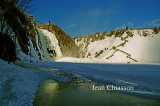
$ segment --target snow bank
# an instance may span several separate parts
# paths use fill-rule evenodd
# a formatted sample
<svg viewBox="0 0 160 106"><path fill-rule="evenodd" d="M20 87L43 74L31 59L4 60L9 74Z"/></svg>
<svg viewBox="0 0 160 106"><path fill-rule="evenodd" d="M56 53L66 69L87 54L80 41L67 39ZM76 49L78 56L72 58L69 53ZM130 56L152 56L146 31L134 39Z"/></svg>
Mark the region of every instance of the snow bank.
<svg viewBox="0 0 160 106"><path fill-rule="evenodd" d="M28 106L32 105L33 100L35 96L35 94L38 89L37 85L38 86L42 81L49 79L54 79L58 81L65 82L69 81L70 79L67 77L58 77L60 76L52 72L44 71L34 71L23 68L13 64L8 64L7 62L0 60L0 105L3 106L16 106L27 105Z"/></svg>
<svg viewBox="0 0 160 106"><path fill-rule="evenodd" d="M67 62L80 63L104 63L109 62L105 59L97 58L81 58L67 57L62 57L64 58L60 58L54 61L59 62Z"/></svg>

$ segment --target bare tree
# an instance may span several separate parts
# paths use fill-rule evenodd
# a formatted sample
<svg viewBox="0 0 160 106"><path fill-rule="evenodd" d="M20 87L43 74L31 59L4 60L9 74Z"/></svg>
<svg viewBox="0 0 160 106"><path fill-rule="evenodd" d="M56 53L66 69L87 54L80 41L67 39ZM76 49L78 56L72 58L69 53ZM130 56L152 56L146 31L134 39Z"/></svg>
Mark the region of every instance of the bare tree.
<svg viewBox="0 0 160 106"><path fill-rule="evenodd" d="M31 9L33 5L31 5L32 0L12 0L16 6L27 13L30 13Z"/></svg>
<svg viewBox="0 0 160 106"><path fill-rule="evenodd" d="M4 53L0 52L0 58L4 56L5 52L7 54L8 58L9 58L8 48L9 49L11 49L12 48L7 45L10 45L11 39L10 37L14 35L13 34L14 32L15 45L16 43L16 39L18 38L20 45L24 45L28 44L28 34L29 36L28 27L29 23L26 17L27 15L25 14L30 12L31 5L31 1L33 0L1 0L0 5L0 37L5 39L8 41L4 42L5 41L1 42L4 47L1 47ZM5 36L3 35L8 36L7 38L2 36ZM10 44L5 44L8 43ZM27 47L26 45L25 47ZM22 49L24 49L23 47ZM9 60L11 59L7 59Z"/></svg>

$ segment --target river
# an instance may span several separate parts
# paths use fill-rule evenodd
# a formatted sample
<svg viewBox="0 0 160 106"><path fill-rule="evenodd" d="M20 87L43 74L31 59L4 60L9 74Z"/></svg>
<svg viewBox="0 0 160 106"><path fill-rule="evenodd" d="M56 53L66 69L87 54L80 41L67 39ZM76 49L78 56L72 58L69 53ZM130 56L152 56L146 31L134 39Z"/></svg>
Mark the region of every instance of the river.
<svg viewBox="0 0 160 106"><path fill-rule="evenodd" d="M34 100L33 105L38 106L57 106L70 105L68 106L77 105L75 106L90 105L94 106L97 105L123 105L121 106L128 105L147 105L158 106L160 103L160 66L158 65L152 65L118 64L91 64L69 63L44 63L40 65L38 64L33 63L27 66L35 66L39 68L44 68L53 69L58 72L56 73L70 72L75 73L80 76L82 81L84 77L88 79L78 83L74 80L71 82L63 83L54 81L52 79L45 81L39 85L39 89ZM110 85L119 86L131 86L135 89L129 90L109 90L107 89L103 90L99 89L93 90L93 85L98 86L106 86Z"/></svg>

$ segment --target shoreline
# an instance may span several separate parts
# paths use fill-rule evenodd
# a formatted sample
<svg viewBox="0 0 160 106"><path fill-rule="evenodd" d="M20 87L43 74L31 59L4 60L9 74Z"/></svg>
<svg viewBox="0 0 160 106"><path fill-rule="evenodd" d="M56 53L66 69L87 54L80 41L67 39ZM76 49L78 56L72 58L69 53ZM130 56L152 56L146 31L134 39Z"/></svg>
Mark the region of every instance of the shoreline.
<svg viewBox="0 0 160 106"><path fill-rule="evenodd" d="M69 63L79 63L94 64L132 64L135 65L133 64L137 65L139 64L140 65L160 65L160 61L159 63L157 62L128 62L130 63L126 62L115 62L107 61L106 59L94 58L81 58L68 57L64 57L60 58L54 61L59 63L60 62L66 63L64 62Z"/></svg>

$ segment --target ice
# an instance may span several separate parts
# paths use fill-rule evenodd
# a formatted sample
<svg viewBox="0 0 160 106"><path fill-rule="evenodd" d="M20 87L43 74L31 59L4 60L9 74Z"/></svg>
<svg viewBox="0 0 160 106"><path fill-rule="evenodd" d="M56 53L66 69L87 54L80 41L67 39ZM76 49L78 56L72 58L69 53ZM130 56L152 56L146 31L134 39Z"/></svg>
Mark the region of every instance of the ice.
<svg viewBox="0 0 160 106"><path fill-rule="evenodd" d="M35 62L40 61L49 61L51 62L55 60L55 58L59 58L63 56L62 52L60 48L59 43L55 35L47 30L43 29L41 29L37 28L36 40L35 41L30 39L29 42L30 45L28 47L29 53L27 54L23 53L20 46L19 45L18 41L17 44L17 50L18 58L22 61L30 61L30 51L31 53L31 61ZM55 53L50 54L48 51L48 49L55 51ZM37 47L37 48L33 46L33 43L35 43Z"/></svg>
<svg viewBox="0 0 160 106"><path fill-rule="evenodd" d="M160 65L156 65L138 64L107 64L83 63L64 63L58 62L60 63L53 62L55 63L38 63L40 64L34 63L25 63L26 66L33 67L49 68L54 69L58 69L63 72L74 73L79 75L84 78L86 78L92 81L93 82L95 82L103 84L111 84L125 86L132 86L135 88L134 92L143 92L142 94L145 92L151 92L146 94L154 94L153 96L158 95L156 96L160 97L160 75L159 69L160 71ZM151 97L151 95L148 95L148 97Z"/></svg>
<svg viewBox="0 0 160 106"><path fill-rule="evenodd" d="M63 77L64 76L59 77L59 75L52 72L46 71L35 71L29 70L13 64L9 64L6 62L2 60L0 60L0 105L7 106L12 106L27 105L32 105L33 100L35 96L36 92L38 89L38 85L42 82L49 79L53 79L62 82L67 82L71 80L71 79L65 76Z"/></svg>

